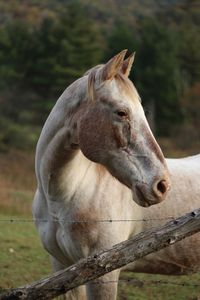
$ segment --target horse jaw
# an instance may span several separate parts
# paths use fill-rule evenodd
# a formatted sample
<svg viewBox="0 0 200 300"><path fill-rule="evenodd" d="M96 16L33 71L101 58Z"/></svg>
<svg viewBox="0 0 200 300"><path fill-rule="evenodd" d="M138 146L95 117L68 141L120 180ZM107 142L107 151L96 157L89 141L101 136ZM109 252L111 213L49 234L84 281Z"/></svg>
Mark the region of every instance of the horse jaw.
<svg viewBox="0 0 200 300"><path fill-rule="evenodd" d="M146 156L145 154L137 154L137 149L131 149L131 147L127 147L109 155L103 163L109 172L123 184L130 188L132 195L133 200L139 205L143 207L147 207L161 202L165 199L168 192L170 188L170 183L169 174L166 165L162 165L162 163L158 160L155 168L153 157ZM136 159L138 155L140 159Z"/></svg>

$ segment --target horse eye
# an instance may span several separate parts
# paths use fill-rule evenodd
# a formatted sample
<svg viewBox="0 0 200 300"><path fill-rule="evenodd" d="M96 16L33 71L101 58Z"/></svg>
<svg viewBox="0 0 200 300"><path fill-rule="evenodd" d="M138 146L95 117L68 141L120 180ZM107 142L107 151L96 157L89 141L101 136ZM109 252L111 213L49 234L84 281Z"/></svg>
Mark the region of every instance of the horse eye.
<svg viewBox="0 0 200 300"><path fill-rule="evenodd" d="M123 110L120 110L116 112L118 116L121 116L119 117L124 118L128 116L128 113L127 112Z"/></svg>

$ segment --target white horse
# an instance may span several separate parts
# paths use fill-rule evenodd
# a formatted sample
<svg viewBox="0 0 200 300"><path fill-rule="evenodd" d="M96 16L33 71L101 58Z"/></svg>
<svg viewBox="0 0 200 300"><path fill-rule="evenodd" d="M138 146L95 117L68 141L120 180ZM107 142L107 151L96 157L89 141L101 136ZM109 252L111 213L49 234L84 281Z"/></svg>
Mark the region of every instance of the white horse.
<svg viewBox="0 0 200 300"><path fill-rule="evenodd" d="M99 222L94 222L108 219L121 220L164 217L170 214L180 214L191 207L181 203L185 198L187 203L195 200L200 191L195 181L190 183L187 179L187 171L189 178L194 178L192 168L193 160L200 165L200 158L176 161L170 161L169 166L172 177L172 191L168 193L170 185L168 169L163 155L150 130L143 111L138 93L128 77L133 61L133 55L124 61L126 51L122 51L103 66L98 66L90 70L82 77L66 89L55 105L45 124L38 142L36 153L36 173L38 185L33 204L33 213L40 236L45 249L51 254L54 271L62 269L76 262L80 259L127 239L152 225L146 222L117 222L113 223ZM178 246L174 246L171 251L166 249L158 255L152 255L127 267L136 271L170 273L169 267L173 266L172 271L178 272L186 265L191 263L187 253L183 257L183 262L179 263L177 252ZM72 299L115 300L117 293L117 287L116 283L103 284L91 282L85 287L80 287L66 294L66 299ZM118 280L120 269L103 276L103 281L114 281ZM197 191L192 200L188 198L187 181L190 189ZM169 194L168 200L152 208L145 209L141 208L159 203L165 198ZM191 170L185 170L189 164ZM200 168L196 173L200 177Z"/></svg>

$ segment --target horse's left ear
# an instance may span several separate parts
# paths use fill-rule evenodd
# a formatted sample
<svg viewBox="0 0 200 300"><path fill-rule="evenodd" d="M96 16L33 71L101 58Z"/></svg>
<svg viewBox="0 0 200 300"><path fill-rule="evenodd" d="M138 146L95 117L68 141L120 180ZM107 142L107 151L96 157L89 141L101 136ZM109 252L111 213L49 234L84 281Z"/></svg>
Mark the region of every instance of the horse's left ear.
<svg viewBox="0 0 200 300"><path fill-rule="evenodd" d="M116 55L111 59L103 66L101 80L103 81L111 79L113 79L120 70L122 67L122 66L127 50L124 50L122 51Z"/></svg>
<svg viewBox="0 0 200 300"><path fill-rule="evenodd" d="M125 60L124 61L121 68L121 72L127 77L129 76L134 60L135 56L135 52L132 54Z"/></svg>

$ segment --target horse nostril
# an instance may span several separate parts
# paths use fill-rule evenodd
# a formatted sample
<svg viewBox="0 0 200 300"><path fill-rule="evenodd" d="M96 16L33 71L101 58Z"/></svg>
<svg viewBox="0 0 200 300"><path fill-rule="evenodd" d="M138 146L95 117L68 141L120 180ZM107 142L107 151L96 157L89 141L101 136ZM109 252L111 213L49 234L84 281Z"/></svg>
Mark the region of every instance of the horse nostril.
<svg viewBox="0 0 200 300"><path fill-rule="evenodd" d="M167 180L162 180L158 182L156 188L159 193L163 195L165 194L169 187L167 182L165 181Z"/></svg>

